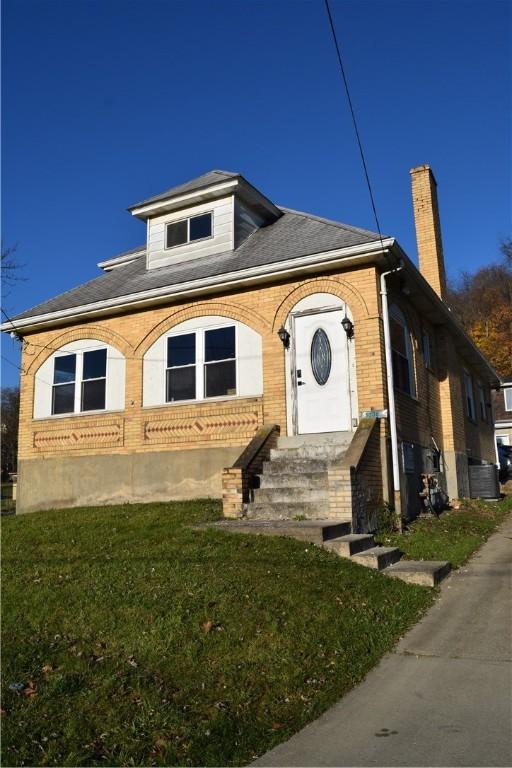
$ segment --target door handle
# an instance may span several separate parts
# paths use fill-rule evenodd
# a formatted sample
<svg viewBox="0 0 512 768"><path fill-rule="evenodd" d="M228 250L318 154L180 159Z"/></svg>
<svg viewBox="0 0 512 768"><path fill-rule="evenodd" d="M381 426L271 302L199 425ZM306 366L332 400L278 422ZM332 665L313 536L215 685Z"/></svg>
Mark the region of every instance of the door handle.
<svg viewBox="0 0 512 768"><path fill-rule="evenodd" d="M297 386L302 386L306 384L305 382L299 380L298 382L297 380Z"/></svg>

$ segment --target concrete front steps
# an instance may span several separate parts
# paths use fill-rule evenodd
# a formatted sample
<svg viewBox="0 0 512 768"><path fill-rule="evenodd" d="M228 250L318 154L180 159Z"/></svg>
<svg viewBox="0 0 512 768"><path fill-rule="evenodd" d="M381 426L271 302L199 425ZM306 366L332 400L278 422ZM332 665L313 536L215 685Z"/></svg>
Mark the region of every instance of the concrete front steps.
<svg viewBox="0 0 512 768"><path fill-rule="evenodd" d="M397 578L410 583L433 587L440 583L450 572L450 564L444 561L419 561L401 560L401 551L395 547L382 547L375 544L373 534L352 534L350 521L316 520L252 520L243 518L239 520L224 520L212 523L207 526L226 530L230 532L292 537L301 541L309 542L367 567L375 569L390 577Z"/></svg>
<svg viewBox="0 0 512 768"><path fill-rule="evenodd" d="M391 577L400 579L409 583L433 587L440 583L450 573L450 566L448 562L442 561L413 561L401 560L402 554L398 548L375 545L374 538L372 534L346 534L341 536L331 537L324 541L323 547L353 561L365 566L376 569Z"/></svg>
<svg viewBox="0 0 512 768"><path fill-rule="evenodd" d="M254 491L253 499L248 506L246 514L247 518L253 520L288 520L307 519L320 520L324 518L328 507L328 467L331 462L340 458L349 446L353 436L352 431L320 434L280 437L275 448L270 451L270 461L264 462L262 473L259 478L259 486Z"/></svg>

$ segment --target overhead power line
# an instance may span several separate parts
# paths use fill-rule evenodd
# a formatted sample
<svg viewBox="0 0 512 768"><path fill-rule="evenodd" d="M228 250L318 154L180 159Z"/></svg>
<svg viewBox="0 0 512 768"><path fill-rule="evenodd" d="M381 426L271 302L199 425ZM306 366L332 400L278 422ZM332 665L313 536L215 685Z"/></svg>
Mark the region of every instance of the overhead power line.
<svg viewBox="0 0 512 768"><path fill-rule="evenodd" d="M378 233L382 244L382 235L375 202L361 139L347 79L344 67L339 44L329 4L329 0L324 0L329 22L336 51L341 74L350 111L360 154L369 195Z"/></svg>

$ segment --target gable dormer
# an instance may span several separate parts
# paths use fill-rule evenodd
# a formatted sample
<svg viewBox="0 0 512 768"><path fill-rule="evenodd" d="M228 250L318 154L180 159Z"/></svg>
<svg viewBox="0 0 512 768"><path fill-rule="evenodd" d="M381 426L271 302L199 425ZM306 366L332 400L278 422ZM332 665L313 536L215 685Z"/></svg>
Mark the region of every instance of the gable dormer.
<svg viewBox="0 0 512 768"><path fill-rule="evenodd" d="M273 222L282 215L277 207L239 174L225 171L213 171L133 206L128 209L133 215L147 223L147 268L152 269L235 250L254 231Z"/></svg>

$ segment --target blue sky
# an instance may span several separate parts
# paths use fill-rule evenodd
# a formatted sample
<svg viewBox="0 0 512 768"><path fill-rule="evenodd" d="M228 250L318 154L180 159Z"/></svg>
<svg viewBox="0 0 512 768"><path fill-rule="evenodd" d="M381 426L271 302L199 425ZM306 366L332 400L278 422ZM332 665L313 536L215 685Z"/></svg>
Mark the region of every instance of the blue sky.
<svg viewBox="0 0 512 768"><path fill-rule="evenodd" d="M11 315L98 275L96 263L144 241L145 227L126 212L126 206L213 168L239 171L276 203L375 230L375 225L330 33L323 0L248 0L204 2L200 0L3 0L3 58L2 227L4 245L18 244L17 255L26 276L3 301ZM511 5L504 0L403 0L330 0L365 150L383 233L395 236L411 257L416 258L408 169L423 163L430 163L438 181L447 272L454 277L461 269L472 270L497 258L500 240L511 233ZM3 365L4 384L16 383L17 369ZM7 339L2 354L16 363L16 347Z"/></svg>

